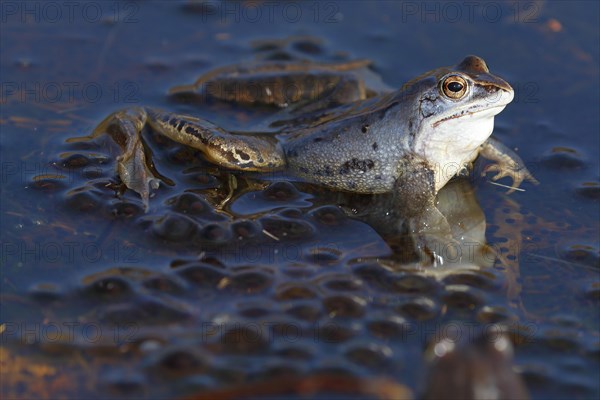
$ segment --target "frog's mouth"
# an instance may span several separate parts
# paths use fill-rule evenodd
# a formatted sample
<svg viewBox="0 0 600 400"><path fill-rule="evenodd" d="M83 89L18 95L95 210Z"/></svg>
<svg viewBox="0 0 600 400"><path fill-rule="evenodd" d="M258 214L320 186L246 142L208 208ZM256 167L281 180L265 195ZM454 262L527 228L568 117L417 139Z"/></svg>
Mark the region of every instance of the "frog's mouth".
<svg viewBox="0 0 600 400"><path fill-rule="evenodd" d="M471 107L469 108L442 118L436 121L431 126L435 128L441 124L447 121L455 119L471 117L475 115L479 117L490 117L494 116L498 114L505 108L508 103L501 104L491 107ZM485 114L483 115L476 115L478 114Z"/></svg>

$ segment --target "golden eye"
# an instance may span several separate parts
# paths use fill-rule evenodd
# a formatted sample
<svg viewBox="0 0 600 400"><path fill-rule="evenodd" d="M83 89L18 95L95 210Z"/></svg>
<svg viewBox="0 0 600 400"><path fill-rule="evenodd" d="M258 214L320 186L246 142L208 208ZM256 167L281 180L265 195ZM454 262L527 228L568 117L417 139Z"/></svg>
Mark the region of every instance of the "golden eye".
<svg viewBox="0 0 600 400"><path fill-rule="evenodd" d="M442 81L441 85L441 89L444 95L451 99L459 99L463 97L467 92L468 84L465 79L460 76L456 75L452 75L447 77Z"/></svg>

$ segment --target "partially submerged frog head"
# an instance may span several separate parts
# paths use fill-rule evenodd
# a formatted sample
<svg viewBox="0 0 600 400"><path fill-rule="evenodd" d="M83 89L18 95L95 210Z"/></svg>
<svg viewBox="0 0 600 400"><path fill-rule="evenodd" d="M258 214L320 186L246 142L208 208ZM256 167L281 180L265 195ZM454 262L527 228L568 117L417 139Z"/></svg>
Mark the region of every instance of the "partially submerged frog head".
<svg viewBox="0 0 600 400"><path fill-rule="evenodd" d="M468 56L454 67L443 67L427 72L404 85L402 92L405 97L405 115L411 115L407 128L412 137L411 149L430 164L436 172L436 192L467 163L475 158L480 145L491 135L494 124L494 116L501 112L514 98L514 91L506 81L490 73L484 60L476 56Z"/></svg>

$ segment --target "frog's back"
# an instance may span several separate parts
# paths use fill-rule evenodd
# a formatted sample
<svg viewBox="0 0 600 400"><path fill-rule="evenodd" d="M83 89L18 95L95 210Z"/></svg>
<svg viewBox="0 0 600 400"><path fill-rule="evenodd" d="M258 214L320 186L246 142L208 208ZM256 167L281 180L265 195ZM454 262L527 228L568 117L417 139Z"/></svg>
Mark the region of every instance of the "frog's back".
<svg viewBox="0 0 600 400"><path fill-rule="evenodd" d="M289 171L294 175L307 181L314 182L336 189L365 193L380 193L389 192L395 185L400 158L407 153L407 145L397 138L404 128L395 114L399 112L396 103L367 112L358 112L301 132L283 145Z"/></svg>

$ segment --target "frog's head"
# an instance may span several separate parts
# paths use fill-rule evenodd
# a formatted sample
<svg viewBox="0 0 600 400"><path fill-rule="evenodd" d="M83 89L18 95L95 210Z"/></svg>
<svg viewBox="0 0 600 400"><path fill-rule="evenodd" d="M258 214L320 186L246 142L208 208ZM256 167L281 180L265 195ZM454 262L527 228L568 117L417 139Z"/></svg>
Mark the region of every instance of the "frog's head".
<svg viewBox="0 0 600 400"><path fill-rule="evenodd" d="M436 172L436 190L440 189L466 163L472 161L477 154L478 148L492 133L494 122L494 116L501 112L514 98L514 91L506 81L490 73L484 60L476 56L469 56L455 66L439 68L428 72L409 82L402 88L410 100L406 104L411 110L404 110L410 114L412 123L408 127L412 137L411 147L414 152L429 162Z"/></svg>

